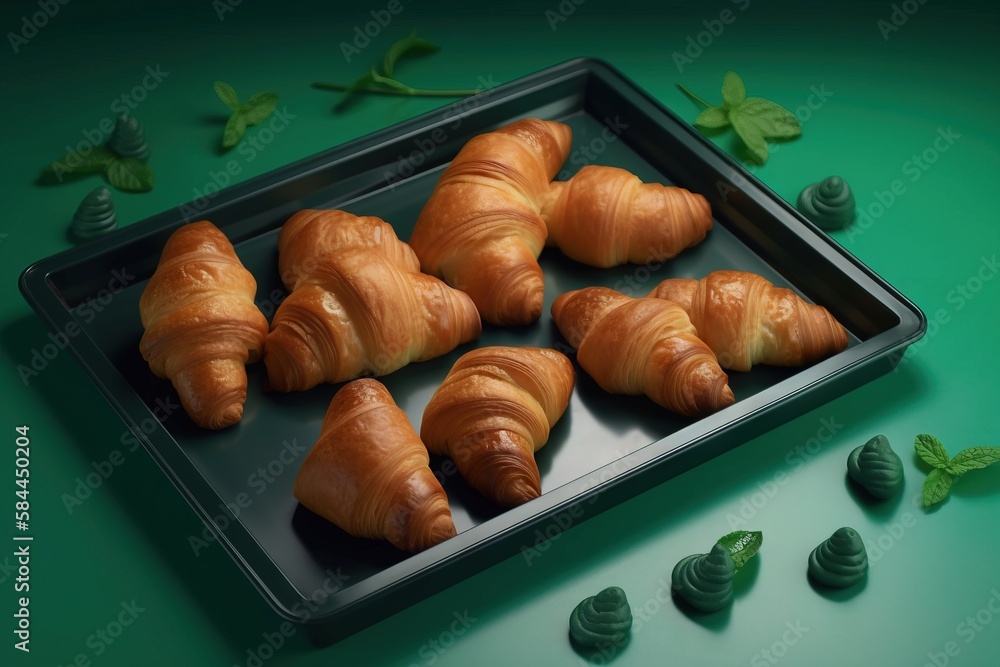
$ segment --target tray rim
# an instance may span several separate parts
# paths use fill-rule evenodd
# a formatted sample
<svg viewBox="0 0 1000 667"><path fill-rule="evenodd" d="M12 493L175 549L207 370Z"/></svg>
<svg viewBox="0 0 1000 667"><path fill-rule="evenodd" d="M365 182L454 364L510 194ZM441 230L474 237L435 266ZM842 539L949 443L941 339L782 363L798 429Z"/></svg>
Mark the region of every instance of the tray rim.
<svg viewBox="0 0 1000 667"><path fill-rule="evenodd" d="M147 406L85 332L66 346L126 425L262 596L282 618L305 625L318 625L395 588L412 585L485 547L477 534L485 533L495 545L523 524L539 525L573 505L608 491L730 429L781 408L793 395L785 392L794 384L801 393L810 386L797 387L799 372L738 403L744 413L735 420L722 420L728 408L684 427L575 480L544 493L548 500L542 512L532 511L535 502L513 508L433 548L411 556L333 595L338 603L315 615L296 612L279 597L214 521L214 512L204 507L139 426L134 403L148 411ZM821 378L810 385L848 374L873 359L890 356L922 337L928 323L922 310L763 183L757 177L613 66L596 58L576 58L490 89L489 106L564 76L595 75L630 89L658 112L667 115L687 132L685 139L699 144L710 158L751 185L756 203L796 220L813 241L823 240L825 253L840 262L848 262L856 273L879 291L878 301L898 318L898 324L844 351L853 358L846 366L833 357L811 366ZM79 264L91 257L190 222L180 215L184 203L121 229L108 236L31 263L21 274L17 283L25 299L51 330L58 330L73 321L72 311L55 292L49 274ZM448 114L468 104L462 99L303 158L220 191L212 204L199 212L198 219L210 218L215 210L268 188L276 188L286 181L392 140L397 141L483 107ZM599 478L624 458L632 458L629 467L582 491L575 488L588 478ZM697 427L703 434L667 451L658 451L657 445L682 437ZM115 377L132 396L115 394L107 381ZM275 564L275 569L294 596L302 596ZM472 570L477 572L515 553L509 554ZM241 523L236 523L249 540L257 541ZM382 578L391 580L387 585L377 585ZM497 531L497 522L506 526ZM253 236L267 232L259 229Z"/></svg>

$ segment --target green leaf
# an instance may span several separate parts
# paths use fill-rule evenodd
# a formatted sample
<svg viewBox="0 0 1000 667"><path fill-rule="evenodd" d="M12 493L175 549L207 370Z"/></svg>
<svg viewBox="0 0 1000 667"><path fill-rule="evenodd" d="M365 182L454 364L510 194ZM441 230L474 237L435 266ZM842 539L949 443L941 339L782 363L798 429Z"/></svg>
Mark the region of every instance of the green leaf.
<svg viewBox="0 0 1000 667"><path fill-rule="evenodd" d="M405 57L413 57L425 55L438 51L440 47L422 38L417 37L417 33L415 29L410 35L393 43L385 54L382 61L381 75L392 78L396 63Z"/></svg>
<svg viewBox="0 0 1000 667"><path fill-rule="evenodd" d="M151 169L145 164L134 158L125 157L116 159L109 164L105 173L109 183L119 190L131 192L145 192L153 189L154 175Z"/></svg>
<svg viewBox="0 0 1000 667"><path fill-rule="evenodd" d="M939 468L934 468L927 477L922 487L922 491L924 506L928 507L944 500L949 494L952 484L953 478L951 474L946 471Z"/></svg>
<svg viewBox="0 0 1000 667"><path fill-rule="evenodd" d="M86 156L76 152L71 153L51 163L42 169L44 174L84 174L101 172L117 158L110 150L102 146L95 146Z"/></svg>
<svg viewBox="0 0 1000 667"><path fill-rule="evenodd" d="M257 125L271 115L276 107L279 99L278 95L272 92L260 92L250 97L248 101L240 107L239 112L243 117L246 125L249 126Z"/></svg>
<svg viewBox="0 0 1000 667"><path fill-rule="evenodd" d="M768 145L763 134L757 125L750 119L738 113L736 109L730 109L729 117L733 127L746 146L752 159L761 165L765 164L769 153Z"/></svg>
<svg viewBox="0 0 1000 667"><path fill-rule="evenodd" d="M1000 448L996 447L975 447L968 448L960 452L952 459L946 469L953 475L960 475L972 469L983 469L996 462L1000 461Z"/></svg>
<svg viewBox="0 0 1000 667"><path fill-rule="evenodd" d="M935 468L944 469L950 464L950 457L940 441L932 435L924 434L916 435L914 446L917 454L927 463Z"/></svg>
<svg viewBox="0 0 1000 667"><path fill-rule="evenodd" d="M230 85L220 81L216 81L214 84L214 88L215 92L222 102L226 104L231 109L235 111L239 110L240 104L236 92Z"/></svg>
<svg viewBox="0 0 1000 667"><path fill-rule="evenodd" d="M746 96L745 86L741 78L734 72L730 71L725 74L722 89L722 94L724 102L732 107L738 106L745 100Z"/></svg>
<svg viewBox="0 0 1000 667"><path fill-rule="evenodd" d="M764 138L779 139L788 139L801 135L801 126L797 117L783 107L769 100L757 97L748 98L738 106L730 110L730 116L737 114L757 127Z"/></svg>
<svg viewBox="0 0 1000 667"><path fill-rule="evenodd" d="M726 112L720 107L710 107L703 110L695 120L695 125L710 129L715 129L724 127L730 124L729 118Z"/></svg>
<svg viewBox="0 0 1000 667"><path fill-rule="evenodd" d="M243 136L246 130L246 122L245 117L241 112L237 111L228 120L224 130L223 139L222 144L224 148L230 148L236 145Z"/></svg>
<svg viewBox="0 0 1000 667"><path fill-rule="evenodd" d="M730 533L719 539L718 543L725 547L729 552L734 562L735 567L735 571L739 571L752 556L755 555L762 544L762 532L758 531L741 531L743 530Z"/></svg>

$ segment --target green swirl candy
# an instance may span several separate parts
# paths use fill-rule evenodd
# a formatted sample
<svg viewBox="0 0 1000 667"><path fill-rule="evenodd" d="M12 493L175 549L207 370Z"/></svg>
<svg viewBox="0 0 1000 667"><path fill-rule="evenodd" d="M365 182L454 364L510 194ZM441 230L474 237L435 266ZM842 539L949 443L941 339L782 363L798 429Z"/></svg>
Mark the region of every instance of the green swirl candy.
<svg viewBox="0 0 1000 667"><path fill-rule="evenodd" d="M122 115L117 118L116 125L109 139L108 146L117 154L123 157L130 157L142 161L146 161L150 153L150 148L146 140L145 132L142 126L134 117Z"/></svg>
<svg viewBox="0 0 1000 667"><path fill-rule="evenodd" d="M107 233L117 228L117 215L110 191L105 187L101 186L88 193L78 207L72 219L71 230L76 237L81 240L87 240Z"/></svg>
<svg viewBox="0 0 1000 667"><path fill-rule="evenodd" d="M828 539L815 548L811 553L808 560L808 573L814 580L829 587L844 588L852 586L863 579L868 568L868 559L863 541L856 531L847 526L839 529Z"/></svg>
<svg viewBox="0 0 1000 667"><path fill-rule="evenodd" d="M677 594L698 610L708 612L718 611L730 603L733 596L733 582L735 571L734 561L725 547L717 543L708 554L701 554L689 556L678 562L672 571L672 587Z"/></svg>
<svg viewBox="0 0 1000 667"><path fill-rule="evenodd" d="M842 229L848 226L855 217L856 207L855 199L847 182L837 176L831 176L818 183L810 185L803 189L798 198L797 207L806 217L823 229L831 230Z"/></svg>
<svg viewBox="0 0 1000 667"><path fill-rule="evenodd" d="M610 644L619 645L624 642L631 628L633 620L631 610L624 591L618 587L608 587L595 596L586 598L575 607L570 617L570 633L573 639L583 647L596 648Z"/></svg>
<svg viewBox="0 0 1000 667"><path fill-rule="evenodd" d="M847 461L847 467L850 477L862 486L874 497L880 499L890 498L899 491L903 483L903 469L901 459L892 449L887 439L880 434L871 439L864 445L858 447L851 452Z"/></svg>

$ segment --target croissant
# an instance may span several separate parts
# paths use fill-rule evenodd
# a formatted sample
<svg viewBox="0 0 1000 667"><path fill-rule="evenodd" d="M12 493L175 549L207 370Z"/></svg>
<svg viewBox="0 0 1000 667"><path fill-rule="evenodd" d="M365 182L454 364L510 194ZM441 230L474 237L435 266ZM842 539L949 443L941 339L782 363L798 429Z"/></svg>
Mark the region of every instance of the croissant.
<svg viewBox="0 0 1000 667"><path fill-rule="evenodd" d="M764 278L752 273L736 271L716 271L699 280L669 279L664 281L649 295L669 300L681 306L689 315L699 335L718 356L722 367L745 372L757 363L784 366L796 366L812 363L842 350L848 345L847 333L841 324L823 307L807 303L789 289L776 287Z"/></svg>
<svg viewBox="0 0 1000 667"><path fill-rule="evenodd" d="M683 415L694 417L711 413L735 402L726 374L721 370L711 349L700 339L682 307L665 300L650 298L634 299L605 287L590 287L561 294L552 304L552 315L561 333L571 346L578 349L577 361L606 392L621 394L644 394L663 407Z"/></svg>
<svg viewBox="0 0 1000 667"><path fill-rule="evenodd" d="M364 374L385 375L413 361L421 361L439 356L480 335L482 322L470 297L419 271L419 263L410 248L395 236L390 226L376 219L341 215L324 241L316 217L300 234L318 237L308 244L293 233L279 237L279 262L295 288L276 310L267 339L264 357L270 388L284 392L305 390L324 382L336 383ZM359 242L358 236L374 231L383 238L377 242L369 238ZM315 253L317 247L327 250L322 256Z"/></svg>
<svg viewBox="0 0 1000 667"><path fill-rule="evenodd" d="M547 245L558 247L568 257L594 267L607 268L630 262L640 264L672 258L685 249L702 241L712 226L711 210L706 198L682 188L654 183L644 184L639 178L626 170L614 167L587 165L567 181L551 183L549 196L542 205L541 214L548 228Z"/></svg>
<svg viewBox="0 0 1000 667"><path fill-rule="evenodd" d="M537 320L542 311L544 294L543 274L536 260L545 245L548 231L539 212L542 200L547 196L549 184L568 155L571 139L571 128L560 123L527 118L474 138L464 146L446 169L418 218L409 242L419 258L425 272L442 278L451 285L469 294L485 321L500 325L525 324Z"/></svg>
<svg viewBox="0 0 1000 667"><path fill-rule="evenodd" d="M261 354L267 331L267 320L254 303L257 282L242 265L226 236L209 221L201 221L181 226L168 239L156 269L140 297L139 307L144 333L140 342L140 352L157 376L170 379L185 410L195 423L204 428L217 429L232 425L241 419L247 391L246 363L257 361Z"/></svg>
<svg viewBox="0 0 1000 667"><path fill-rule="evenodd" d="M544 245L558 246L568 257L592 266L606 268L630 261L638 263L667 259L703 239L713 224L707 199L677 187L644 183L623 168L587 166L566 182L551 182L569 152L572 129L558 122L525 119L472 139L465 145L445 171L419 217L410 241L425 271L470 294L485 321L496 324L527 324L540 317L544 293L543 277L537 259Z"/></svg>
<svg viewBox="0 0 1000 667"><path fill-rule="evenodd" d="M319 437L303 463L294 483L293 494L303 505L356 537L386 540L401 550L416 553L457 535L444 489L428 466L429 456L404 412L397 407L387 389L377 380L365 378L345 384L333 398L326 413Z"/></svg>
<svg viewBox="0 0 1000 667"><path fill-rule="evenodd" d="M551 349L495 346L477 349L460 357L426 406L421 425L421 438L431 453L450 456L465 479L482 494L497 503L507 506L519 505L541 494L540 474L533 454L547 442L551 427L558 421L567 407L575 380L572 364L563 354Z"/></svg>
<svg viewBox="0 0 1000 667"><path fill-rule="evenodd" d="M289 218L282 227L277 241L279 270L282 281L289 291L293 291L301 281L317 270L321 258L328 254L360 249L375 249L411 272L419 271L419 261L409 247L398 239L392 226L375 216L357 216L342 210L320 210L304 209Z"/></svg>

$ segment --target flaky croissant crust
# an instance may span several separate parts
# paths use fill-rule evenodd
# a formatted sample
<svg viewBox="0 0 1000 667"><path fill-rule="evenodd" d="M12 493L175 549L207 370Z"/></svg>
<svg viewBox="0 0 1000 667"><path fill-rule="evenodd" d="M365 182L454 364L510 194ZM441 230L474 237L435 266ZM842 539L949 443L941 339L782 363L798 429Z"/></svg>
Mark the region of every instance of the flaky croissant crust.
<svg viewBox="0 0 1000 667"><path fill-rule="evenodd" d="M247 380L244 364L260 358L268 322L253 302L257 282L241 264L232 245L221 231L207 220L183 226L173 233L166 243L157 268L140 297L140 317L145 330L140 343L140 351L155 374L171 380L187 413L200 426L214 429L226 427L240 420L246 398Z"/></svg>

